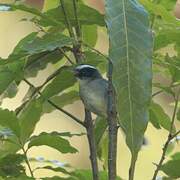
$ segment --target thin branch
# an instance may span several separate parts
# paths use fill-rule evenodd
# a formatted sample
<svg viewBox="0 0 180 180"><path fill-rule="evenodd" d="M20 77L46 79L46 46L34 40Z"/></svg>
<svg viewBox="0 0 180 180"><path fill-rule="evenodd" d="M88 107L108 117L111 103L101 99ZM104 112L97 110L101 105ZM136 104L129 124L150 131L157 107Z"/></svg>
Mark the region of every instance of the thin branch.
<svg viewBox="0 0 180 180"><path fill-rule="evenodd" d="M102 56L109 61L110 60L108 56L105 55L98 50L92 47L86 43L84 42L82 42L83 45L90 49L94 51L98 54Z"/></svg>
<svg viewBox="0 0 180 180"><path fill-rule="evenodd" d="M108 72L108 113L107 111L108 117L109 138L108 153L108 174L109 180L115 180L116 178L116 167L117 149L117 135L118 129L117 120L117 116L115 100L115 92L113 87L112 80L113 66L111 60L109 61Z"/></svg>
<svg viewBox="0 0 180 180"><path fill-rule="evenodd" d="M73 0L73 4L75 17L76 21L76 27L75 27L78 39L78 41L81 40L81 28L78 17L78 13L77 12L78 10L77 7L78 9L77 4L77 0Z"/></svg>
<svg viewBox="0 0 180 180"><path fill-rule="evenodd" d="M180 135L180 130L178 131L174 134L171 136L171 140L175 138L179 133Z"/></svg>
<svg viewBox="0 0 180 180"><path fill-rule="evenodd" d="M60 0L61 6L64 16L66 25L70 36L71 37L75 39L75 36L71 25L69 20L65 9L64 0Z"/></svg>
<svg viewBox="0 0 180 180"><path fill-rule="evenodd" d="M97 180L99 179L98 170L97 155L96 146L94 134L94 130L93 123L91 115L91 112L86 109L85 110L85 121L84 121L87 133L87 135L90 151L90 155L91 165L93 173L93 180Z"/></svg>
<svg viewBox="0 0 180 180"><path fill-rule="evenodd" d="M177 95L177 97L175 99L175 105L172 117L171 126L170 128L168 137L163 148L163 152L160 159L159 164L158 162L157 167L154 173L152 180L156 180L156 178L160 169L162 165L164 160L165 160L165 156L168 148L168 146L171 140L175 137L176 137L177 134L179 134L179 131L173 135L172 135L174 123L175 119L178 106L179 97L180 93L180 88Z"/></svg>
<svg viewBox="0 0 180 180"><path fill-rule="evenodd" d="M27 165L31 175L31 177L35 178L34 177L33 170L31 168L29 161L27 157L27 153L24 148L23 145L21 148L23 152L25 157L25 161Z"/></svg>
<svg viewBox="0 0 180 180"><path fill-rule="evenodd" d="M74 63L66 54L62 48L59 48L59 50L64 56L64 58L65 56L68 61L69 63L70 61L70 64L74 65Z"/></svg>
<svg viewBox="0 0 180 180"><path fill-rule="evenodd" d="M47 100L47 102L53 106L53 107L62 112L68 116L76 122L84 127L85 127L84 123L73 115L68 112L60 107L50 100ZM24 78L23 80L30 86L36 89L36 91L43 99L44 97L43 98L42 94L39 90L38 88L37 88L31 83L26 79Z"/></svg>

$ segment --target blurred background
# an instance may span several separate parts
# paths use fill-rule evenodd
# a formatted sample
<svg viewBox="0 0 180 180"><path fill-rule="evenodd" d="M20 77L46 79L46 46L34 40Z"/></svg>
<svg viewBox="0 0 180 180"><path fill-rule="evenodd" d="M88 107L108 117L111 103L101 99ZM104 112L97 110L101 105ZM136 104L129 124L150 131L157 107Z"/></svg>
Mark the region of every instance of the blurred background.
<svg viewBox="0 0 180 180"><path fill-rule="evenodd" d="M37 29L31 22L25 21L21 21L21 19L26 17L30 17L31 15L23 12L19 12L0 12L0 57L6 58L12 51L15 46L18 42L20 40L28 34ZM136 180L146 180L151 179L155 167L156 166L152 164L159 161L160 154L168 132L165 130L156 130L150 123L146 132L146 136L148 139L148 145L142 148L141 152L139 153L139 157L136 169ZM28 153L29 157L44 157L50 160L58 160L64 163L64 162L69 163L75 167L80 168L90 168L89 154L86 136L80 137L72 137L71 142L79 151L79 153L73 154L62 155L58 152L47 147L42 147L34 148ZM55 112L49 114L45 114L41 119L36 128L35 134L38 134L43 131L49 132L52 131L69 131L73 133L79 133L84 132L84 129L80 127L69 118L57 111L53 111ZM118 150L118 157L117 172L122 178L127 179L129 162L130 162L130 153L128 149L125 144L123 134L119 131ZM27 91L27 87L25 84L21 83L19 87L19 91L16 97L12 99L5 99L2 106L6 108L14 110L20 104L22 95ZM23 2L44 11L58 1L56 0L27 0ZM105 31L99 30L99 38L96 47L98 49L105 53L108 53L108 39L106 35ZM164 108L166 113L172 116L172 106L171 104L172 100L166 96L162 94L155 100L162 104ZM72 113L82 119L84 118L84 114L81 102L77 102L64 108ZM48 75L54 71L56 67L50 64L45 71L41 71L38 76L38 80L30 79L35 85L39 82L42 82ZM90 6L91 6L98 10L102 13L104 12L104 4L103 0L86 0L85 2ZM174 15L178 18L180 18L180 0L179 0L174 8ZM39 176L44 176L47 172L40 170L34 175ZM13 1L7 0L0 0L0 3L8 3ZM178 144L176 150L180 150L180 146ZM156 77L163 81L167 81L167 80ZM48 175L51 175L49 171L48 170ZM180 124L176 125L180 128ZM33 164L34 167L36 164Z"/></svg>

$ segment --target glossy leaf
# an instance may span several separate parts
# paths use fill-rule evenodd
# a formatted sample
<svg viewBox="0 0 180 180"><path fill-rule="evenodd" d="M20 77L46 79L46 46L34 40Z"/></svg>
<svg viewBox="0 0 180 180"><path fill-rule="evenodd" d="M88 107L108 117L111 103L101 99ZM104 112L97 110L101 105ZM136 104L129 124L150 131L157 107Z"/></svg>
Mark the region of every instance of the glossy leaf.
<svg viewBox="0 0 180 180"><path fill-rule="evenodd" d="M67 88L68 88L74 85L76 81L76 80L72 72L69 67L64 67L66 66L62 67L59 71L58 75L52 80L52 82L47 85L46 88L42 91L42 95L45 99L49 99L49 98L54 96L61 92Z"/></svg>
<svg viewBox="0 0 180 180"><path fill-rule="evenodd" d="M180 161L179 159L177 160L171 160L166 163L162 165L161 169L164 173L170 177L175 178L180 178L180 172L178 167L180 167Z"/></svg>
<svg viewBox="0 0 180 180"><path fill-rule="evenodd" d="M28 104L26 108L24 108L19 117L20 126L21 130L21 140L24 144L26 141L31 135L33 133L37 123L40 119L42 110L42 106L41 102L37 100L34 100Z"/></svg>
<svg viewBox="0 0 180 180"><path fill-rule="evenodd" d="M20 135L20 126L17 118L14 112L12 111L10 111L6 109L5 110L1 109L0 110L0 125L4 127L10 128L13 132L15 135L19 137Z"/></svg>
<svg viewBox="0 0 180 180"><path fill-rule="evenodd" d="M63 107L67 105L71 104L76 101L79 100L79 93L76 91L69 91L71 92L64 93L58 96L55 96L50 99L53 102L60 107ZM56 109L47 102L44 102L43 107L43 113L49 113L53 111L54 110Z"/></svg>
<svg viewBox="0 0 180 180"><path fill-rule="evenodd" d="M55 149L62 153L75 153L78 151L73 147L72 147L68 141L68 140L65 139L56 134L46 133L44 132L40 134L40 135L32 137L28 145L28 148L30 148L34 146L40 146L45 145Z"/></svg>
<svg viewBox="0 0 180 180"><path fill-rule="evenodd" d="M160 129L162 127L167 130L169 131L169 130L171 126L171 120L169 116L165 113L162 107L158 104L152 101L150 106L149 113L149 119L151 123L152 123L155 128Z"/></svg>
<svg viewBox="0 0 180 180"><path fill-rule="evenodd" d="M138 152L140 149L143 141L144 133L146 129L148 122L148 107L150 103L151 95L151 90L152 72L151 68L152 44L152 35L149 26L148 14L144 9L137 1L127 0L123 0L121 1L117 0L113 1L109 0L106 0L106 21L108 29L110 40L110 46L109 55L113 65L113 85L114 85L117 97L117 109L123 129L126 135L126 142L132 154L132 160L135 160Z"/></svg>

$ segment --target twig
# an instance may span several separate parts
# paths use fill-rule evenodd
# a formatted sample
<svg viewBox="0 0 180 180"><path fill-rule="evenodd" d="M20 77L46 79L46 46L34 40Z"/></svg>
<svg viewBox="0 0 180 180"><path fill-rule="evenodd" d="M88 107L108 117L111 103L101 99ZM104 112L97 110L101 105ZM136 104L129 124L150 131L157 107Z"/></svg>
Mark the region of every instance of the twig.
<svg viewBox="0 0 180 180"><path fill-rule="evenodd" d="M115 180L116 178L116 167L117 149L117 134L118 130L117 121L117 116L115 100L115 93L112 82L113 65L110 59L109 63L108 72L108 113L107 111L108 117L109 138L108 153L108 174L109 180Z"/></svg>
<svg viewBox="0 0 180 180"><path fill-rule="evenodd" d="M168 146L171 140L175 137L180 133L180 131L179 131L173 135L172 135L174 123L175 119L178 106L178 102L180 93L180 88L177 95L177 97L175 99L175 105L172 118L171 125L167 139L164 146L162 150L163 150L163 152L160 159L159 164L158 162L157 167L154 173L152 180L156 180L156 178L165 158L166 152L168 148Z"/></svg>
<svg viewBox="0 0 180 180"><path fill-rule="evenodd" d="M76 122L84 127L85 127L84 123L73 115L68 112L65 110L61 108L53 102L51 100L47 100L48 103L50 104L58 110L62 112L68 116ZM37 88L31 83L26 79L24 78L23 80L30 86L36 89L36 92L43 98L42 94L39 90L38 88Z"/></svg>
<svg viewBox="0 0 180 180"><path fill-rule="evenodd" d="M74 65L73 61L68 57L62 48L59 48L59 51L65 56L63 57L67 57L66 58L70 63L70 64Z"/></svg>
<svg viewBox="0 0 180 180"><path fill-rule="evenodd" d="M87 133L87 135L90 151L90 157L91 163L93 174L93 180L97 180L99 179L98 172L97 154L96 147L96 146L94 134L94 130L93 123L91 115L91 112L86 109L85 110L85 121L84 121Z"/></svg>
<svg viewBox="0 0 180 180"><path fill-rule="evenodd" d="M94 51L98 54L102 56L109 61L110 60L109 57L108 57L102 53L98 50L92 47L86 43L84 42L82 42L83 45L90 49Z"/></svg>
<svg viewBox="0 0 180 180"><path fill-rule="evenodd" d="M27 157L27 154L23 146L21 148L23 152L25 157L25 161L27 165L29 170L32 177L34 178L33 170L31 168L29 161Z"/></svg>
<svg viewBox="0 0 180 180"><path fill-rule="evenodd" d="M64 2L64 0L60 0L61 6L64 16L66 25L70 36L71 37L75 39L75 36L71 25L67 15L66 12Z"/></svg>
<svg viewBox="0 0 180 180"><path fill-rule="evenodd" d="M73 4L75 17L76 21L76 27L75 27L78 39L78 41L81 40L81 28L78 17L77 8L77 0L73 0Z"/></svg>

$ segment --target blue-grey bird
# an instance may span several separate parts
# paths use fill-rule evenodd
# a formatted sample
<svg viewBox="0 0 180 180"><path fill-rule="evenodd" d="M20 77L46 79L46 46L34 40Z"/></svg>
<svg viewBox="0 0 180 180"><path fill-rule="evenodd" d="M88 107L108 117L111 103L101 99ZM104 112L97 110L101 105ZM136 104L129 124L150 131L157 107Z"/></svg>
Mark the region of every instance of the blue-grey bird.
<svg viewBox="0 0 180 180"><path fill-rule="evenodd" d="M95 114L100 116L107 117L107 112L108 96L108 81L104 79L96 68L90 65L79 65L74 69L74 73L77 78L79 82L79 88L80 96L86 108L87 109Z"/></svg>

